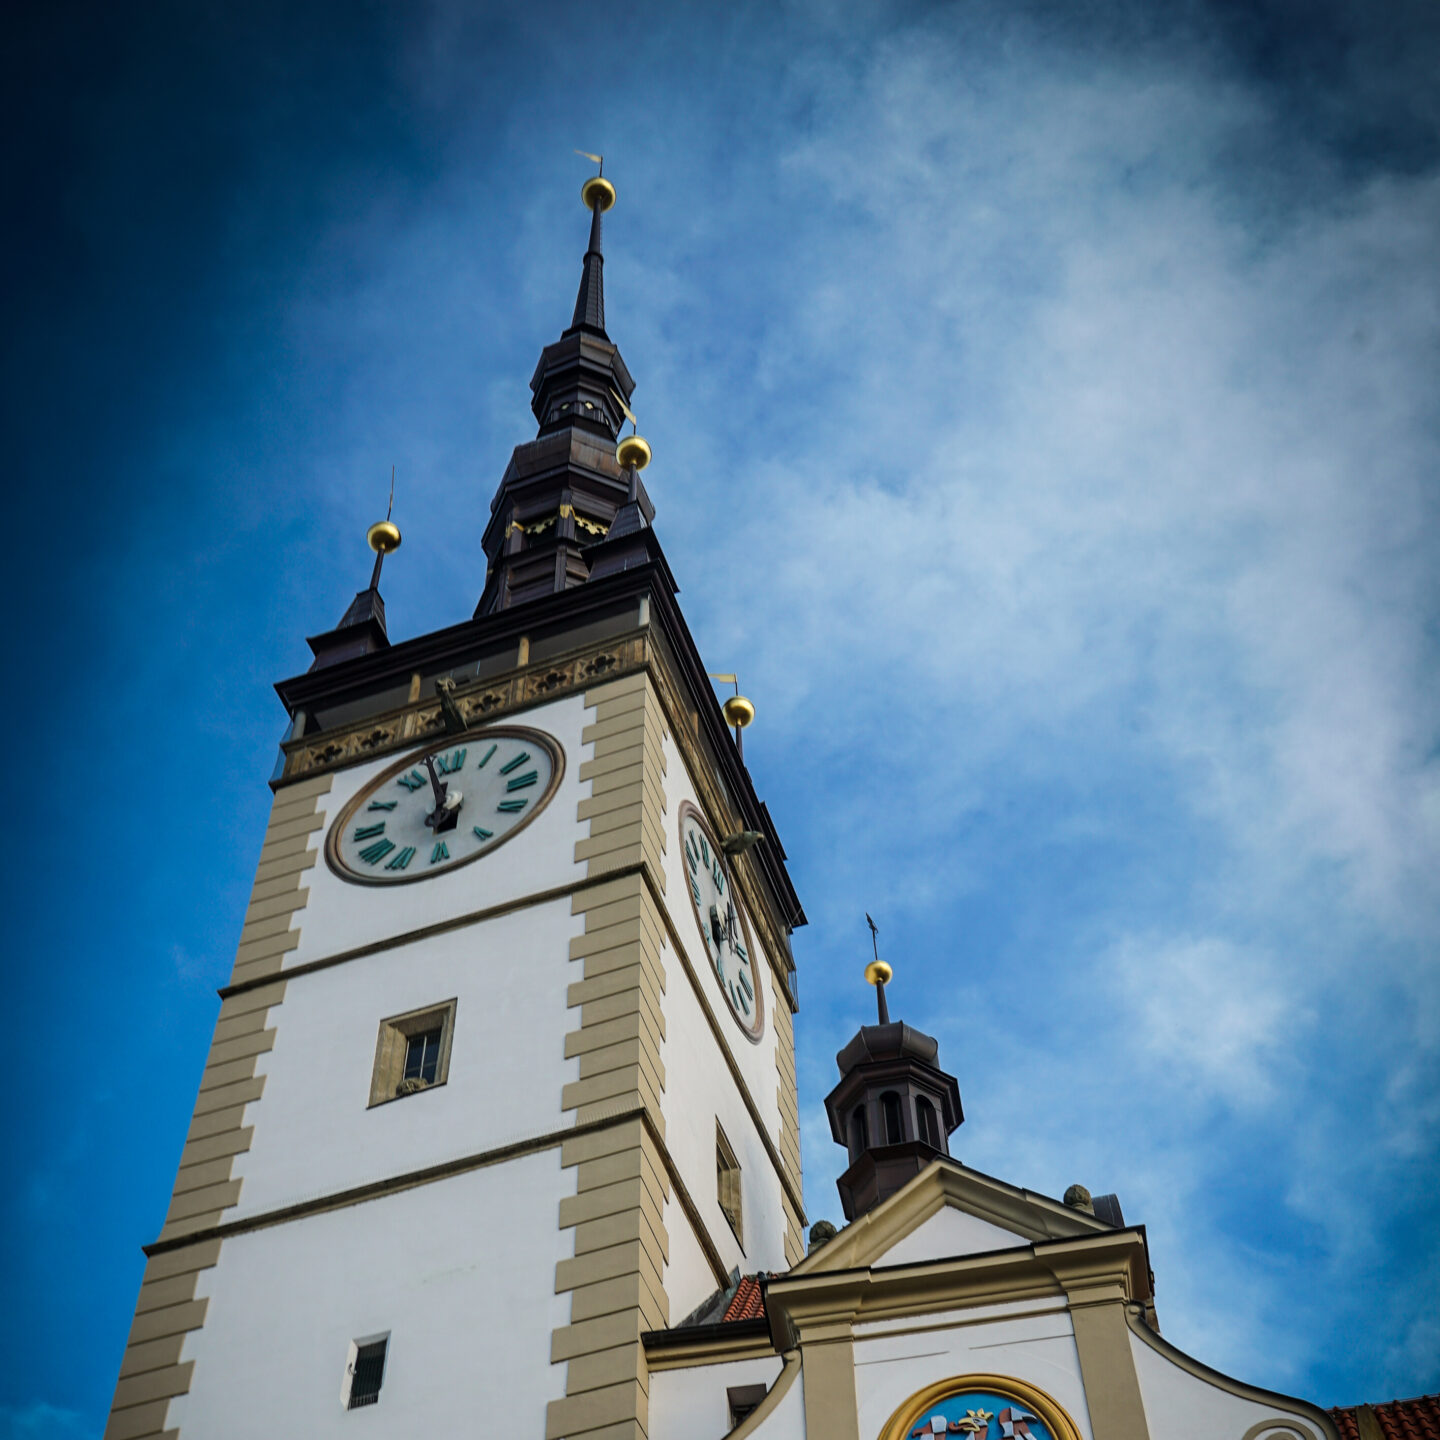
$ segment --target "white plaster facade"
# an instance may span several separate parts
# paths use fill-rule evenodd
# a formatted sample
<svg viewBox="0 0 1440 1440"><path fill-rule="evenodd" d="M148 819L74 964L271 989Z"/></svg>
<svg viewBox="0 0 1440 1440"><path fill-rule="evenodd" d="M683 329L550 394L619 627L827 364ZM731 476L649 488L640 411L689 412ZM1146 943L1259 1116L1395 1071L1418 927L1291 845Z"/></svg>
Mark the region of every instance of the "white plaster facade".
<svg viewBox="0 0 1440 1440"><path fill-rule="evenodd" d="M550 1332L565 1319L569 1300L538 1280L569 1254L571 1232L555 1227L557 1199L573 1191L573 1171L563 1171L554 1149L289 1223L227 1239L215 1269L204 1272L199 1294L210 1296L205 1325L188 1336L183 1358L196 1361L190 1393L172 1400L167 1425L204 1440L255 1440L256 1436L355 1437L393 1435L396 1415L403 1415L406 1435L537 1435L545 1401L564 1393L563 1368L550 1365ZM346 1412L341 1400L351 1342L383 1334L389 1336L382 1406Z"/></svg>
<svg viewBox="0 0 1440 1440"><path fill-rule="evenodd" d="M575 841L588 837L589 821L576 821L577 803L590 794L590 783L579 779L580 766L594 748L582 745L581 731L593 712L586 712L583 696L574 695L508 716L496 725L532 727L555 737L566 755L565 774L545 809L528 825L482 859L417 883L366 886L348 882L335 875L322 856L306 880L310 892L305 910L299 915L300 942L286 959L286 970L504 903L583 879L586 867L574 858ZM358 792L398 758L392 755L338 771L323 804L327 827ZM475 746L486 733L483 726L466 733L465 744ZM323 847L323 831L314 844Z"/></svg>
<svg viewBox="0 0 1440 1440"><path fill-rule="evenodd" d="M568 900L561 898L315 971L290 982L284 1004L273 1012L277 1030L274 1047L256 1066L266 1077L264 1098L248 1107L256 1127L250 1150L236 1159L234 1174L244 1177L237 1219L554 1132L567 1122L560 1108L562 1086L578 1075L578 1061L564 1057L564 1035L574 1022L566 1007L566 987L577 967L567 959L569 940L583 930L583 917L572 917ZM368 1102L378 1029L382 1019L453 999L457 999L447 1084L371 1107ZM511 843L525 845L528 831Z"/></svg>
<svg viewBox="0 0 1440 1440"><path fill-rule="evenodd" d="M1131 1345L1152 1434L1165 1440L1209 1440L1213 1437L1243 1437L1255 1432L1251 1440L1311 1440L1317 1434L1313 1421L1239 1394L1192 1372L1173 1360L1138 1335L1131 1334Z"/></svg>
<svg viewBox="0 0 1440 1440"><path fill-rule="evenodd" d="M778 1141L781 1120L777 1095L777 1040L774 1022L774 1006L787 1003L777 993L768 952L752 915L750 929L757 955L755 973L764 985L765 1029L758 1043L751 1041L731 1015L705 952L690 905L682 850L679 841L679 815L681 804L687 801L705 814L705 809L672 736L664 741L667 766L665 779L667 843L665 855L666 905L701 982L708 1006L718 1021L727 1047L738 1068L772 1139ZM714 819L706 816L711 828L715 828Z"/></svg>
<svg viewBox="0 0 1440 1440"><path fill-rule="evenodd" d="M954 1207L946 1206L883 1251L882 1264L899 1265L954 1256L970 1255L1009 1248L1027 1243L1024 1235Z"/></svg>
<svg viewBox="0 0 1440 1440"><path fill-rule="evenodd" d="M1043 1301L1023 1301L1000 1305L976 1306L856 1327L854 1348L857 1404L861 1435L878 1436L887 1419L906 1398L943 1376L973 1373L999 1373L1030 1381L1048 1392L1068 1410L1084 1440L1093 1440L1073 1328L1065 1306Z"/></svg>
<svg viewBox="0 0 1440 1440"><path fill-rule="evenodd" d="M669 1435L722 1436L732 1427L726 1392L731 1387L761 1384L772 1386L781 1374L782 1360L778 1355L759 1358L656 1372L650 1378L650 1429L652 1436Z"/></svg>
<svg viewBox="0 0 1440 1440"><path fill-rule="evenodd" d="M768 957L752 919L751 932L757 955L755 976L763 991L766 1025L758 1044L747 1037L728 1009L700 937L689 900L677 823L682 803L687 801L701 809L698 793L673 737L666 735L665 904L699 982L700 997L667 945L667 984L664 997L666 1088L662 1102L668 1147L727 1268L738 1267L743 1273L784 1269L786 1221L778 1173L734 1081L714 1032L718 1027L725 1048L739 1072L773 1146L780 1142L779 1069L773 1007L787 1003L775 984ZM718 1119L742 1169L743 1245L737 1241L718 1203L715 1176L715 1124ZM714 1275L674 1269L676 1285L671 1293L672 1313L682 1316L714 1290Z"/></svg>

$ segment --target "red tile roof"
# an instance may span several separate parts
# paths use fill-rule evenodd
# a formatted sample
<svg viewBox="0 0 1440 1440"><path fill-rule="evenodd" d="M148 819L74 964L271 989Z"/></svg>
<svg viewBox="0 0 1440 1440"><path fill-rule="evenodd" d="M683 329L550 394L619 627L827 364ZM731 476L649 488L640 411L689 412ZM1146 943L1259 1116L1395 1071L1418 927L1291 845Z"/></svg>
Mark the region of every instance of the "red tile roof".
<svg viewBox="0 0 1440 1440"><path fill-rule="evenodd" d="M1343 1440L1440 1440L1440 1394L1365 1406L1334 1408L1329 1411ZM1370 1411L1378 1425L1378 1431L1369 1425L1361 1429L1361 1411Z"/></svg>
<svg viewBox="0 0 1440 1440"><path fill-rule="evenodd" d="M744 1276L740 1280L736 1290L721 1318L721 1323L754 1319L765 1316L764 1296L761 1288L759 1276Z"/></svg>

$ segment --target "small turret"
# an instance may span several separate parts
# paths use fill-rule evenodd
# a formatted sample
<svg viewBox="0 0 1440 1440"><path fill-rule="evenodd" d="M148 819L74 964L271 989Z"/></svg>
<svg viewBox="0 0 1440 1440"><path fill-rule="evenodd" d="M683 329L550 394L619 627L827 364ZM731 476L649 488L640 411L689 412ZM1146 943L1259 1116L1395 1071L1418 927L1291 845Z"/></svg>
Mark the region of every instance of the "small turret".
<svg viewBox="0 0 1440 1440"><path fill-rule="evenodd" d="M366 540L376 556L369 586L356 595L336 628L307 640L315 658L310 669L316 670L365 654L388 648L389 644L383 599L379 587L384 557L401 546L401 534L387 510L386 519L369 526ZM391 506L393 510L393 475L392 471Z"/></svg>
<svg viewBox="0 0 1440 1440"><path fill-rule="evenodd" d="M866 969L866 979L876 987L879 1024L862 1027L836 1057L842 1079L824 1100L835 1142L846 1147L851 1163L837 1183L846 1220L854 1221L907 1184L938 1156L949 1155L948 1137L964 1120L957 1080L938 1067L938 1041L906 1024L890 1021L884 986L894 972L878 956Z"/></svg>

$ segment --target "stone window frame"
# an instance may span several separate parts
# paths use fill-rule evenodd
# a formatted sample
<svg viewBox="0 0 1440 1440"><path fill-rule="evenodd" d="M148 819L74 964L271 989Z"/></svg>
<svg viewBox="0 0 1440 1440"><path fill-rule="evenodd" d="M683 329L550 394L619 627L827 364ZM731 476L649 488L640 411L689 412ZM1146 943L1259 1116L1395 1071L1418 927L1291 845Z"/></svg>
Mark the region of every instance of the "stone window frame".
<svg viewBox="0 0 1440 1440"><path fill-rule="evenodd" d="M717 1202L738 1244L744 1251L743 1228L742 1174L740 1163L717 1117L716 1131Z"/></svg>
<svg viewBox="0 0 1440 1440"><path fill-rule="evenodd" d="M458 998L452 999L386 1018L380 1021L367 1109L437 1088L447 1083ZM411 1081L402 1089L407 1048L410 1038L438 1027L442 1030L435 1080L429 1083Z"/></svg>

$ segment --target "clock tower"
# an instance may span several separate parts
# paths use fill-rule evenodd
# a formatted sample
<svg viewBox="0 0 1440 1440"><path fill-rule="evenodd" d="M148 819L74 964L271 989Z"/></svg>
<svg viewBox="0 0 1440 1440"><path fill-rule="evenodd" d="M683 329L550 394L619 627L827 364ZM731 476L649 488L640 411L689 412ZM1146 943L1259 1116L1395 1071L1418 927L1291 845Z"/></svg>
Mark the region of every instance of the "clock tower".
<svg viewBox="0 0 1440 1440"><path fill-rule="evenodd" d="M276 686L291 719L254 883L166 1217L152 1241L106 1438L463 1434L610 1440L648 1435L650 1378L642 1335L673 1328L739 1272L786 1270L805 1254L792 1019L797 1004L789 933L804 921L769 814L757 797L679 608L643 477L650 447L623 431L634 383L605 326L602 220L616 193L599 175L583 188L591 229L571 325L542 353L531 383L538 434L513 451L484 525L485 582L474 617L429 635L392 643L379 590L381 561L401 538L388 522L372 528L376 572L334 629L313 638L310 670Z"/></svg>

